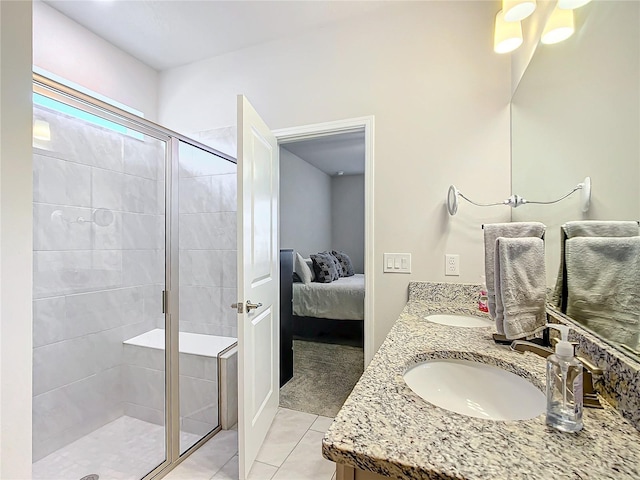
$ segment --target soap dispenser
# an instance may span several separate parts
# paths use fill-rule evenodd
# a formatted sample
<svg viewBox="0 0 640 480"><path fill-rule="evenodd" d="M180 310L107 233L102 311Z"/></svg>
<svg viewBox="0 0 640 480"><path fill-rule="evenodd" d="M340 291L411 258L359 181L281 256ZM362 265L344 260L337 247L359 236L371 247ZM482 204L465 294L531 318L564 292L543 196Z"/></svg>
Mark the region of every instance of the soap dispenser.
<svg viewBox="0 0 640 480"><path fill-rule="evenodd" d="M583 428L582 418L583 408L583 365L574 355L573 346L568 341L569 326L554 324L547 324L547 326L559 330L561 334L561 340L556 344L555 354L550 355L547 359L547 382L546 389L547 403L546 424L563 432L577 432Z"/></svg>

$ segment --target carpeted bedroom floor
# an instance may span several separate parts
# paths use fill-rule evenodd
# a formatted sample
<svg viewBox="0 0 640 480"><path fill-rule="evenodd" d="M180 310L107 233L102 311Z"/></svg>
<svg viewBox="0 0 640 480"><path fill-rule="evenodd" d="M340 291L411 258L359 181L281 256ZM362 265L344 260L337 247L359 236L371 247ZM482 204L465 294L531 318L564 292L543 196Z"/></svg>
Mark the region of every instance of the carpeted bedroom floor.
<svg viewBox="0 0 640 480"><path fill-rule="evenodd" d="M323 343L318 343L300 340L294 340L294 377L280 389L280 406L291 409L328 417L335 417L337 413L357 382L363 372L363 348L351 346Z"/></svg>

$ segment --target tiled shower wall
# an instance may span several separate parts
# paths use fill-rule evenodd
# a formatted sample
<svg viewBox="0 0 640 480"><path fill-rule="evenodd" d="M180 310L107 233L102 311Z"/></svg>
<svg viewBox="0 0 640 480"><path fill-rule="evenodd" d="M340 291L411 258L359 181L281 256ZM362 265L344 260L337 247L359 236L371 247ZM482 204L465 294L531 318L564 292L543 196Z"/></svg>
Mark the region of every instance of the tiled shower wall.
<svg viewBox="0 0 640 480"><path fill-rule="evenodd" d="M179 234L180 256L180 331L185 332L233 337L237 337L237 313L229 306L236 301L236 275L237 238L236 219L237 203L236 164L191 146L180 143L180 168L179 195L180 211Z"/></svg>
<svg viewBox="0 0 640 480"><path fill-rule="evenodd" d="M161 300L164 278L164 149L162 142L148 138L140 140L36 106L33 117L50 123L51 141L38 141L34 146L34 266L33 457L34 461L124 414L122 382L124 374L122 341L159 326L164 327Z"/></svg>

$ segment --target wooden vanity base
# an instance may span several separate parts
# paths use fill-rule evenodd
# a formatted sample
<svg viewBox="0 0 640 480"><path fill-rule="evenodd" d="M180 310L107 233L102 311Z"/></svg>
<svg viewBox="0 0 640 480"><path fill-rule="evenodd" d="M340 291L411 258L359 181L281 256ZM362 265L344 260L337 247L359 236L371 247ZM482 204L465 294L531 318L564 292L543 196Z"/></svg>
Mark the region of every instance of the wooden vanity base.
<svg viewBox="0 0 640 480"><path fill-rule="evenodd" d="M344 464L336 463L336 480L387 480L390 478L373 472L365 471Z"/></svg>

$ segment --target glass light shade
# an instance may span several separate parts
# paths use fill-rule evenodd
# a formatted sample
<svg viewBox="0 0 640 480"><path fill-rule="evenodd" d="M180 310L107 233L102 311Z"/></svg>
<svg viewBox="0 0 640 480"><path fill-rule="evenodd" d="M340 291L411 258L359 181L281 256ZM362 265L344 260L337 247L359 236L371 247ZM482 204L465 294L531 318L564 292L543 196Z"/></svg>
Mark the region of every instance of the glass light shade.
<svg viewBox="0 0 640 480"><path fill-rule="evenodd" d="M504 20L507 22L514 22L523 20L532 14L536 8L536 0L502 0L502 10L504 13Z"/></svg>
<svg viewBox="0 0 640 480"><path fill-rule="evenodd" d="M541 37L541 42L544 44L554 44L565 40L571 36L575 31L573 10L563 10L556 7L553 11L546 24Z"/></svg>
<svg viewBox="0 0 640 480"><path fill-rule="evenodd" d="M560 9L567 10L571 10L582 7L583 6L590 2L592 0L558 0L557 7Z"/></svg>
<svg viewBox="0 0 640 480"><path fill-rule="evenodd" d="M51 136L50 127L49 123L43 120L35 120L33 127L33 138L38 140L45 141L51 141Z"/></svg>
<svg viewBox="0 0 640 480"><path fill-rule="evenodd" d="M507 22L504 20L503 11L499 11L496 16L494 32L494 52L501 54L510 52L518 48L523 42L522 30L520 22Z"/></svg>

